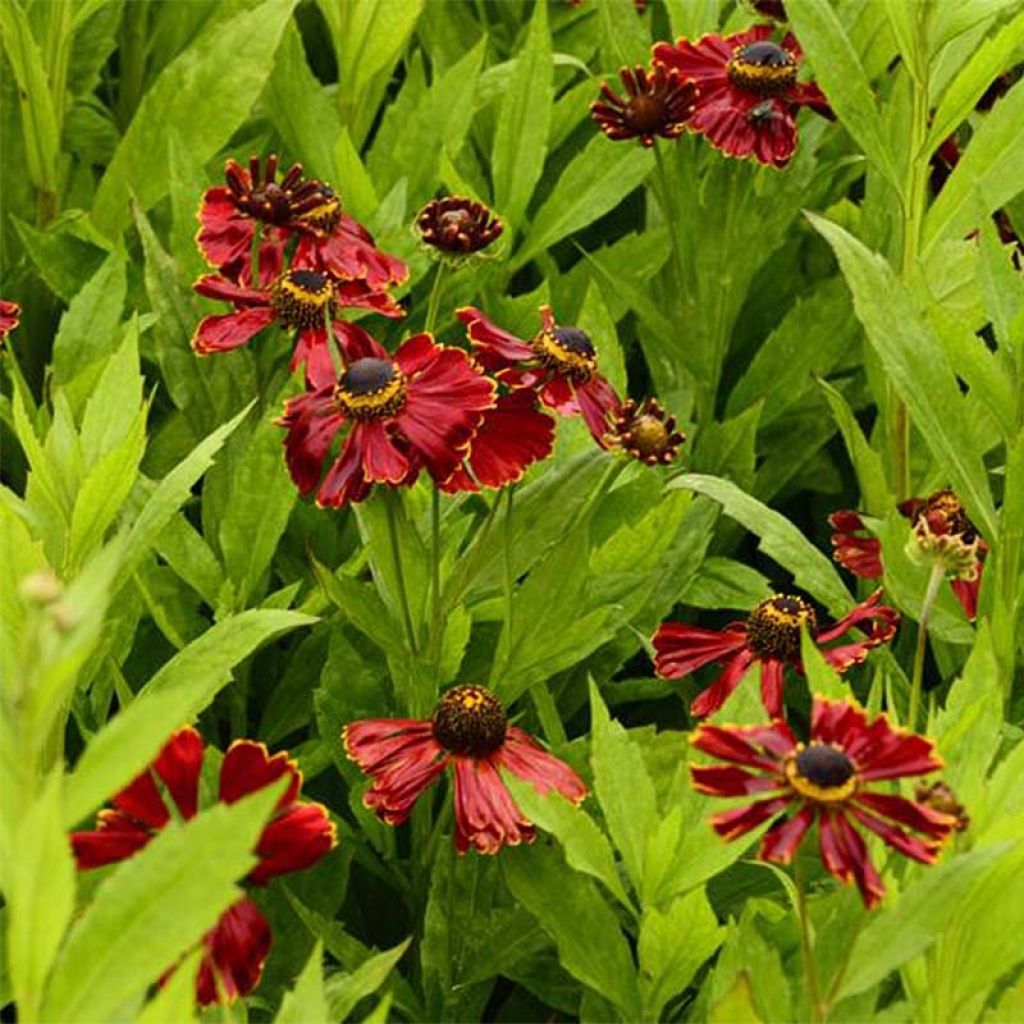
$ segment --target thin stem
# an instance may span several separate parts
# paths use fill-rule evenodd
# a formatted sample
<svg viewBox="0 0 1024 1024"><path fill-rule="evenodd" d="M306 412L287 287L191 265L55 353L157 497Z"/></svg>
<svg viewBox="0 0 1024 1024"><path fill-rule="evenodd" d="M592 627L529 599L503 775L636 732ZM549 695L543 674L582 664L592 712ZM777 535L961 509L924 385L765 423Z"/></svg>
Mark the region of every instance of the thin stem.
<svg viewBox="0 0 1024 1024"><path fill-rule="evenodd" d="M503 538L504 578L505 624L510 646L512 641L513 613L514 579L512 560L512 537L514 485L509 485L505 491L506 503Z"/></svg>
<svg viewBox="0 0 1024 1024"><path fill-rule="evenodd" d="M927 627L931 612L941 583L945 576L945 568L941 561L936 561L930 574L921 608L912 673L910 700L907 725L912 730L916 728L917 719L922 689L924 660L927 643Z"/></svg>
<svg viewBox="0 0 1024 1024"><path fill-rule="evenodd" d="M678 218L670 181L661 144L657 139L654 148L660 195L659 196L669 235L675 270L677 295L682 295L684 279L684 264L679 243Z"/></svg>
<svg viewBox="0 0 1024 1024"><path fill-rule="evenodd" d="M411 614L399 542L395 504L399 499L396 492L387 492L385 504L391 555L408 647L412 654L418 654L418 645Z"/></svg>
<svg viewBox="0 0 1024 1024"><path fill-rule="evenodd" d="M794 870L794 879L797 897L797 914L799 921L801 950L810 1004L811 1018L813 1024L821 1024L825 1020L823 1004L814 960L804 882L798 863Z"/></svg>
<svg viewBox="0 0 1024 1024"><path fill-rule="evenodd" d="M334 333L331 303L325 305L324 315L326 339L329 353L336 376L340 379L345 370L344 357L342 351Z"/></svg>
<svg viewBox="0 0 1024 1024"><path fill-rule="evenodd" d="M433 334L436 328L437 318L447 270L447 264L442 260L438 260L432 287L428 302L424 331L429 334Z"/></svg>
<svg viewBox="0 0 1024 1024"><path fill-rule="evenodd" d="M449 584L445 594L444 608L454 607L462 598L466 590L475 577L476 564L485 553L484 543L493 525L500 502L500 495L496 495L474 537L472 547L460 561L459 575Z"/></svg>
<svg viewBox="0 0 1024 1024"><path fill-rule="evenodd" d="M441 567L440 492L435 482L432 489L431 514L432 558L432 576L430 645L431 663L435 683L439 684L440 665L442 650L442 610Z"/></svg>

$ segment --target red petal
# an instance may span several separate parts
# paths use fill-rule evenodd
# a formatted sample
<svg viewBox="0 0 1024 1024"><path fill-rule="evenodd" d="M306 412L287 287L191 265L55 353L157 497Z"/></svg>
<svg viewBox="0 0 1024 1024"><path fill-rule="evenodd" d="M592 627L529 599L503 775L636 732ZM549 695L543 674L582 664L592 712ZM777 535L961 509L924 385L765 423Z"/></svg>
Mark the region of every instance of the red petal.
<svg viewBox="0 0 1024 1024"><path fill-rule="evenodd" d="M810 806L805 806L797 815L781 824L774 825L764 836L758 854L761 859L776 863L789 864L814 820L814 809Z"/></svg>
<svg viewBox="0 0 1024 1024"><path fill-rule="evenodd" d="M336 845L336 831L324 806L314 803L296 802L263 829L256 851L261 861L247 878L252 885L263 885L272 877L312 867Z"/></svg>
<svg viewBox="0 0 1024 1024"><path fill-rule="evenodd" d="M498 327L479 310L474 307L462 307L455 312L466 327L471 342L484 364L491 368L496 368L502 365L511 365L517 362L535 359L535 354L529 344Z"/></svg>
<svg viewBox="0 0 1024 1024"><path fill-rule="evenodd" d="M691 778L695 789L704 794L722 797L735 797L763 793L780 788L784 783L782 779L752 774L741 768L731 765L690 765Z"/></svg>
<svg viewBox="0 0 1024 1024"><path fill-rule="evenodd" d="M517 845L523 842L532 842L535 837L535 830L516 805L501 779L496 765L490 759L465 756L455 756L454 808L456 829L455 844L459 852L464 854L472 845L479 853L494 854L504 845Z"/></svg>
<svg viewBox="0 0 1024 1024"><path fill-rule="evenodd" d="M20 322L21 309L18 303L0 299L0 342L12 331L17 328Z"/></svg>
<svg viewBox="0 0 1024 1024"><path fill-rule="evenodd" d="M201 320L191 341L192 348L199 354L204 355L212 352L232 350L245 344L256 334L274 322L276 313L269 307L255 307L224 315L206 317Z"/></svg>
<svg viewBox="0 0 1024 1024"><path fill-rule="evenodd" d="M118 811L107 810L99 812L98 821L98 830L89 832L75 832L71 834L72 847L78 870L86 870L121 861L132 856L146 845L152 837L152 833L132 818Z"/></svg>
<svg viewBox="0 0 1024 1024"><path fill-rule="evenodd" d="M219 799L229 805L249 794L262 789L286 775L290 782L275 806L279 809L287 807L295 801L302 785L302 776L295 761L283 752L271 756L265 744L250 740L235 740L228 749L221 764L219 783Z"/></svg>
<svg viewBox="0 0 1024 1024"><path fill-rule="evenodd" d="M622 404L611 385L604 378L597 374L593 374L588 382L576 388L576 398L578 406L592 436L604 447L604 437L609 427L609 416Z"/></svg>
<svg viewBox="0 0 1024 1024"><path fill-rule="evenodd" d="M870 860L864 841L843 815L838 814L835 825L838 841L845 849L845 859L853 875L866 906L870 908L878 904L885 893L885 886Z"/></svg>
<svg viewBox="0 0 1024 1024"><path fill-rule="evenodd" d="M359 434L357 442L361 450L363 475L367 481L391 484L399 484L408 476L410 468L409 460L396 446L387 429L388 425L384 420L369 420L354 423L351 434Z"/></svg>
<svg viewBox="0 0 1024 1024"><path fill-rule="evenodd" d="M538 392L540 398L543 403L563 417L573 417L582 413L573 385L565 378L555 373L550 373L547 378L540 386Z"/></svg>
<svg viewBox="0 0 1024 1024"><path fill-rule="evenodd" d="M359 431L351 430L347 436L339 454L324 479L317 494L317 504L323 507L340 507L349 502L358 502L364 500L370 492L372 485L366 478L363 471L363 454L360 443Z"/></svg>
<svg viewBox="0 0 1024 1024"><path fill-rule="evenodd" d="M784 663L774 658L762 658L760 669L760 683L762 703L771 718L776 719L783 717L783 703Z"/></svg>
<svg viewBox="0 0 1024 1024"><path fill-rule="evenodd" d="M238 283L221 274L210 274L202 277L194 283L193 288L196 293L205 297L221 301L230 302L238 307L269 306L268 296L262 291L253 289Z"/></svg>
<svg viewBox="0 0 1024 1024"><path fill-rule="evenodd" d="M856 511L850 510L838 510L828 515L828 522L833 529L843 532L850 533L867 529L861 516Z"/></svg>
<svg viewBox="0 0 1024 1024"><path fill-rule="evenodd" d="M405 315L405 311L388 292L373 289L364 281L347 281L336 283L333 291L338 306L368 309L391 318L400 318Z"/></svg>
<svg viewBox="0 0 1024 1024"><path fill-rule="evenodd" d="M880 587L866 599L857 605L847 614L827 629L819 631L816 635L816 641L819 645L832 640L837 639L856 626L863 628L861 624L865 622L877 622L879 626L872 626L868 637L873 641L870 646L875 646L891 638L899 620L899 614L893 609L880 604L882 591Z"/></svg>
<svg viewBox="0 0 1024 1024"><path fill-rule="evenodd" d="M352 362L362 358L374 358L388 360L392 359L390 353L363 328L356 324L338 320L334 325L337 339L342 348L345 363ZM334 384L334 376L332 371L331 384Z"/></svg>
<svg viewBox="0 0 1024 1024"><path fill-rule="evenodd" d="M945 839L956 825L956 818L933 809L927 806L894 794L867 792L858 792L854 799L855 803L867 808L874 813L901 823L912 829L923 833L935 839Z"/></svg>
<svg viewBox="0 0 1024 1024"><path fill-rule="evenodd" d="M509 726L503 746L492 756L495 763L522 779L532 783L535 789L543 795L554 789L570 800L578 804L586 796L587 788L577 774L566 764L543 749L535 740L522 730L514 726Z"/></svg>
<svg viewBox="0 0 1024 1024"><path fill-rule="evenodd" d="M752 804L720 813L711 818L711 825L717 833L728 841L732 841L754 829L785 809L791 802L792 798L787 795L756 802Z"/></svg>
<svg viewBox="0 0 1024 1024"><path fill-rule="evenodd" d="M951 586L969 621L974 621L977 616L978 596L980 588L982 572L984 568L984 562L979 562L977 576L972 580L951 580Z"/></svg>
<svg viewBox="0 0 1024 1024"><path fill-rule="evenodd" d="M752 652L743 649L728 662L719 677L707 688L694 699L690 706L690 713L697 717L707 717L721 708L738 685L755 657Z"/></svg>
<svg viewBox="0 0 1024 1024"><path fill-rule="evenodd" d="M162 828L170 819L169 812L150 772L154 771L164 784L182 816L187 819L194 817L197 809L199 780L203 756L203 741L195 729L188 727L175 733L163 748L150 769L141 774L112 801L115 807L150 828Z"/></svg>
<svg viewBox="0 0 1024 1024"><path fill-rule="evenodd" d="M879 836L886 844L907 856L922 863L931 864L935 862L941 844L936 842L925 842L916 837L910 835L892 824L865 813L854 807L849 811L858 822Z"/></svg>
<svg viewBox="0 0 1024 1024"><path fill-rule="evenodd" d="M292 478L302 495L307 495L315 489L323 472L324 462L334 438L346 422L333 401L330 388L315 392L309 392L287 401L283 417L277 422L288 430L285 440L285 457ZM310 364L306 369L312 373L316 364Z"/></svg>
<svg viewBox="0 0 1024 1024"><path fill-rule="evenodd" d="M436 344L432 335L421 332L406 339L395 353L395 359L404 373L410 376L430 366L440 355L444 351L443 347Z"/></svg>
<svg viewBox="0 0 1024 1024"><path fill-rule="evenodd" d="M220 1001L219 991L228 1003L251 992L259 983L265 961L270 951L272 938L270 928L259 908L251 899L244 897L230 907L221 916L216 926L203 938L204 954L197 978L197 1002L204 1007Z"/></svg>
<svg viewBox="0 0 1024 1024"><path fill-rule="evenodd" d="M745 627L741 624L733 624L722 631L713 631L670 621L662 624L654 634L652 642L656 652L655 664L657 676L669 679L682 678L713 661L722 661L744 649L746 644Z"/></svg>
<svg viewBox="0 0 1024 1024"><path fill-rule="evenodd" d="M703 724L693 733L690 742L692 747L717 758L735 764L760 768L771 773L781 774L781 761L792 753L796 746L796 739L784 721L777 721L767 726L746 727ZM758 747L763 748L770 756L761 752Z"/></svg>
<svg viewBox="0 0 1024 1024"><path fill-rule="evenodd" d="M197 242L202 253L211 265L221 267L245 259L249 254L253 233L253 221L239 213L230 197L230 191L222 185L206 190L199 212L200 228L197 237Z"/></svg>
<svg viewBox="0 0 1024 1024"><path fill-rule="evenodd" d="M653 61L679 70L683 79L697 81L703 88L717 81L727 81L726 67L733 53L735 37L724 38L713 34L704 36L695 41L680 38L675 44L664 42L656 44L653 49Z"/></svg>

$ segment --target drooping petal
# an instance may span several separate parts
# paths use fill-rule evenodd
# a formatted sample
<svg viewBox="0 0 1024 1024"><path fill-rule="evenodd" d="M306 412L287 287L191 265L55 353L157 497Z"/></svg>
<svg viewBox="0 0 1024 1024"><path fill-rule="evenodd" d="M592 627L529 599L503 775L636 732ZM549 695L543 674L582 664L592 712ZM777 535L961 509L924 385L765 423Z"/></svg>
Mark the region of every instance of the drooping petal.
<svg viewBox="0 0 1024 1024"><path fill-rule="evenodd" d="M582 801L587 793L586 785L569 766L543 749L534 739L518 727L508 726L504 744L492 757L496 764L524 780L532 783L541 796L554 789L576 804Z"/></svg>
<svg viewBox="0 0 1024 1024"><path fill-rule="evenodd" d="M532 842L536 836L534 827L518 808L506 788L495 763L491 759L457 755L453 758L455 765L454 807L455 813L455 843L458 851L463 854L471 847L484 854L496 854L503 845L518 845L523 842Z"/></svg>
<svg viewBox="0 0 1024 1024"><path fill-rule="evenodd" d="M456 314L465 326L476 356L481 363L489 369L499 369L506 366L511 366L520 361L533 359L535 354L527 342L498 327L478 309L474 307L464 307L457 310Z"/></svg>
<svg viewBox="0 0 1024 1024"><path fill-rule="evenodd" d="M269 306L246 308L229 314L209 316L201 320L191 340L192 347L196 353L201 355L232 350L245 344L261 331L272 324L275 319L275 313Z"/></svg>
<svg viewBox="0 0 1024 1024"><path fill-rule="evenodd" d="M346 422L334 402L329 387L295 397L286 403L284 414L277 422L288 430L285 440L285 457L291 476L301 495L306 496L315 489L323 473L325 460L335 437ZM313 371L314 365L309 363L306 370Z"/></svg>
<svg viewBox="0 0 1024 1024"><path fill-rule="evenodd" d="M115 810L102 810L98 816L98 828L94 831L71 833L71 843L78 870L88 870L127 859L147 845L154 833L127 815Z"/></svg>
<svg viewBox="0 0 1024 1024"><path fill-rule="evenodd" d="M758 856L763 860L783 864L789 864L814 820L815 814L813 806L806 806L793 817L772 827L763 837Z"/></svg>
<svg viewBox="0 0 1024 1024"><path fill-rule="evenodd" d="M372 482L367 479L363 469L364 460L360 432L353 429L349 432L335 461L331 466L318 491L316 501L322 507L341 507L350 502L360 502L368 496L372 487Z"/></svg>
<svg viewBox="0 0 1024 1024"><path fill-rule="evenodd" d="M201 226L196 238L199 248L208 262L215 267L224 267L242 260L248 257L252 241L254 226L252 220L239 213L232 199L229 189L223 186L215 186L204 193L198 216Z"/></svg>
<svg viewBox="0 0 1024 1024"><path fill-rule="evenodd" d="M816 635L816 641L819 645L841 637L852 628L857 627L863 630L863 623L868 622L873 624L865 641L875 646L890 639L894 633L899 620L899 614L893 609L880 604L882 592L880 587L830 627L819 631Z"/></svg>
<svg viewBox="0 0 1024 1024"><path fill-rule="evenodd" d="M936 839L945 839L955 827L957 820L955 816L938 811L921 803L894 794L860 791L854 798L855 803L868 809L875 814L890 819Z"/></svg>
<svg viewBox="0 0 1024 1024"><path fill-rule="evenodd" d="M869 908L876 906L885 894L885 887L870 859L864 840L841 813L836 816L835 827L838 844L844 848L844 856L865 904Z"/></svg>
<svg viewBox="0 0 1024 1024"><path fill-rule="evenodd" d="M755 657L753 653L744 648L732 657L716 680L693 700L690 706L690 713L696 717L707 717L719 710L728 699L739 684Z"/></svg>
<svg viewBox="0 0 1024 1024"><path fill-rule="evenodd" d="M334 324L337 339L343 351L345 364L365 358L370 358L390 360L390 353L360 325L344 321L338 321ZM332 371L331 385L334 383L334 376Z"/></svg>
<svg viewBox="0 0 1024 1024"><path fill-rule="evenodd" d="M550 372L539 386L538 395L543 404L554 411L559 415L567 418L580 415L582 411L578 399L577 392L568 379L554 372ZM524 377L523 382L524 386L529 386Z"/></svg>
<svg viewBox="0 0 1024 1024"><path fill-rule="evenodd" d="M951 586L956 597L961 605L968 620L973 622L977 618L978 599L984 562L979 562L977 576L972 580L955 579L951 581Z"/></svg>
<svg viewBox="0 0 1024 1024"><path fill-rule="evenodd" d="M358 441L362 454L362 466L364 478L368 481L391 484L398 484L405 480L411 470L408 458L397 448L384 420L368 420L355 423L352 428L352 434L359 434Z"/></svg>
<svg viewBox="0 0 1024 1024"><path fill-rule="evenodd" d="M263 290L257 290L221 274L210 274L202 277L194 283L193 290L204 297L234 304L237 308L263 306L269 306L269 297Z"/></svg>
<svg viewBox="0 0 1024 1024"><path fill-rule="evenodd" d="M309 250L314 250L316 259L338 279L365 281L370 288L381 291L404 282L408 276L408 267L403 261L379 250L369 232L347 214L342 214L338 225L328 237L311 235L301 238L296 253L296 259L309 259Z"/></svg>
<svg viewBox="0 0 1024 1024"><path fill-rule="evenodd" d="M786 723L780 720L765 726L747 727L701 724L693 734L689 743L693 748L730 763L757 768L781 775L781 762L795 750L796 739ZM758 747L762 748L767 754L761 752Z"/></svg>
<svg viewBox="0 0 1024 1024"><path fill-rule="evenodd" d="M263 885L273 877L311 867L331 850L336 843L336 830L322 804L296 801L263 829L256 851L260 862L247 878L252 885Z"/></svg>
<svg viewBox="0 0 1024 1024"><path fill-rule="evenodd" d="M781 812L790 804L792 799L789 794L753 803L747 806L733 809L714 815L710 821L715 831L727 841L732 841L751 831Z"/></svg>
<svg viewBox="0 0 1024 1024"><path fill-rule="evenodd" d="M745 648L747 639L745 628L742 623L735 623L720 631L706 629L670 621L661 624L653 636L652 643L656 652L655 665L657 676L669 679L682 678L711 662L725 660Z"/></svg>
<svg viewBox="0 0 1024 1024"><path fill-rule="evenodd" d="M760 685L762 702L771 719L778 719L782 717L784 708L783 697L785 663L777 658L765 657L760 660Z"/></svg>
<svg viewBox="0 0 1024 1024"><path fill-rule="evenodd" d="M694 788L699 792L709 795L724 797L734 797L764 793L778 789L784 785L782 778L763 775L756 775L734 765L690 765L690 771Z"/></svg>
<svg viewBox="0 0 1024 1024"><path fill-rule="evenodd" d="M221 765L219 780L219 799L223 802L230 804L253 792L260 790L284 777L288 778L288 785L275 806L279 810L291 805L296 799L302 784L302 776L295 761L282 751L272 756L265 744L248 739L234 741L227 750Z"/></svg>
<svg viewBox="0 0 1024 1024"><path fill-rule="evenodd" d="M604 438L610 426L610 416L621 404L617 395L609 382L595 372L587 382L576 387L576 400L583 418L592 436L604 448Z"/></svg>
<svg viewBox="0 0 1024 1024"><path fill-rule="evenodd" d="M162 828L170 819L170 813L154 781L151 771L162 781L182 817L190 820L197 812L199 780L203 756L203 740L195 729L187 727L173 734L150 768L137 777L132 783L113 798L112 802L116 808L141 823L155 829Z"/></svg>
<svg viewBox="0 0 1024 1024"><path fill-rule="evenodd" d="M904 831L891 823L852 807L849 812L859 823L880 837L889 846L908 857L925 864L934 864L942 844L935 841L924 841Z"/></svg>
<svg viewBox="0 0 1024 1024"><path fill-rule="evenodd" d="M259 983L272 940L270 928L258 906L249 897L243 897L222 914L217 924L203 939L204 952L197 978L196 991L197 1002L203 1007L222 1001L230 1003L250 993Z"/></svg>

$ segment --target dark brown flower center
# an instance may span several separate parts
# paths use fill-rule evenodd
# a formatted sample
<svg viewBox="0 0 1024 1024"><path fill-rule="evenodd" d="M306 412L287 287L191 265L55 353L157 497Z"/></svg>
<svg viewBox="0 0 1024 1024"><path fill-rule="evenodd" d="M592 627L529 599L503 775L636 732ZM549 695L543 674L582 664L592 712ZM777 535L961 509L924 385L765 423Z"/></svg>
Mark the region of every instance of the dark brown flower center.
<svg viewBox="0 0 1024 1024"><path fill-rule="evenodd" d="M833 746L820 743L812 743L796 755L796 768L800 776L817 786L824 789L836 788L845 784L855 773L854 765L842 751Z"/></svg>
<svg viewBox="0 0 1024 1024"><path fill-rule="evenodd" d="M627 103L623 118L628 128L640 135L645 135L654 133L670 122L671 116L664 96L655 94L639 94L632 97Z"/></svg>
<svg viewBox="0 0 1024 1024"><path fill-rule="evenodd" d="M371 420L397 414L405 404L407 389L406 377L397 365L389 359L367 357L352 362L344 371L334 389L334 399L340 410L346 415L358 420Z"/></svg>
<svg viewBox="0 0 1024 1024"><path fill-rule="evenodd" d="M464 256L478 251L488 246L502 234L503 226L485 205L469 199L457 196L448 196L443 198L431 200L421 211L417 218L417 227L424 242L442 252L456 256Z"/></svg>
<svg viewBox="0 0 1024 1024"><path fill-rule="evenodd" d="M596 368L596 351L586 332L579 328L555 326L548 330L544 330L532 341L531 346L546 366L580 383L587 381Z"/></svg>
<svg viewBox="0 0 1024 1024"><path fill-rule="evenodd" d="M479 686L458 686L447 691L442 697L433 714L432 720L434 737L448 752L484 758L501 747L505 739L507 728L507 716L503 705L490 690Z"/></svg>
<svg viewBox="0 0 1024 1024"><path fill-rule="evenodd" d="M795 85L797 77L797 64L792 55L782 47L766 40L749 44L735 51L727 66L727 74L731 83L737 87L762 97L771 97L783 94Z"/></svg>
<svg viewBox="0 0 1024 1024"><path fill-rule="evenodd" d="M816 614L812 606L800 597L785 595L776 595L758 604L747 621L748 646L757 656L775 658L792 662L799 660L800 648L801 625L805 625L812 636L817 628Z"/></svg>
<svg viewBox="0 0 1024 1024"><path fill-rule="evenodd" d="M666 448L669 442L669 432L666 428L666 424L655 416L648 414L644 414L636 417L630 425L630 432L633 443L638 453L645 458L659 456Z"/></svg>
<svg viewBox="0 0 1024 1024"><path fill-rule="evenodd" d="M331 188L325 184L318 183L319 187L315 195L310 197L306 208L299 217L302 223L324 234L331 234L341 220L341 204L338 198Z"/></svg>
<svg viewBox="0 0 1024 1024"><path fill-rule="evenodd" d="M277 279L271 289L271 304L282 326L301 330L324 325L324 311L333 298L333 288L329 276L311 270L290 270Z"/></svg>

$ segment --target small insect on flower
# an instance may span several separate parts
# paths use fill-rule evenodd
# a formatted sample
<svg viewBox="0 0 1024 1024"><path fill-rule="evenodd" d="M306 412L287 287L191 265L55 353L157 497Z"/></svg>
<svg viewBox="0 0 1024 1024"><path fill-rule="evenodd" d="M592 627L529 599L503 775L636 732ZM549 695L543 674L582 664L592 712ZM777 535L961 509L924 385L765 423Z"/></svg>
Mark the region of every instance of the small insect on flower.
<svg viewBox="0 0 1024 1024"><path fill-rule="evenodd" d="M345 727L342 736L347 754L373 781L362 802L387 824L396 825L406 822L418 797L451 765L454 775L455 846L461 854L474 847L479 853L494 854L503 846L533 842L536 830L515 803L501 778L504 771L530 783L542 795L554 790L577 804L587 795L584 783L566 764L549 754L524 731L508 723L507 712L493 692L483 686L457 686L445 692L430 719L376 719L353 722Z"/></svg>
<svg viewBox="0 0 1024 1024"><path fill-rule="evenodd" d="M676 431L676 418L667 415L656 399L648 398L639 407L633 399L628 399L613 413L611 430L605 435L606 446L612 450L618 450L649 466L670 464L676 459L681 445L686 439L686 434Z"/></svg>
<svg viewBox="0 0 1024 1024"><path fill-rule="evenodd" d="M803 105L830 119L833 115L826 99L816 84L797 82L802 52L792 35L787 35L780 45L772 40L772 25L756 25L746 31L725 37L709 34L693 42L684 38L673 44L662 42L654 46L654 62L677 71L682 81L695 83L697 90L696 104L687 126L704 135L713 146L730 156L740 158L752 156L762 164L783 168L795 153L797 142L796 114Z"/></svg>
<svg viewBox="0 0 1024 1024"><path fill-rule="evenodd" d="M172 819L164 793L181 819L189 820L197 816L204 745L198 731L185 727L172 735L151 766L112 799L113 808L100 811L96 831L72 833L71 844L79 871L127 860L146 846ZM337 844L336 830L323 805L299 800L303 774L285 752L272 755L262 743L238 739L228 749L220 765L218 798L223 804L233 803L285 777L289 782L255 848L258 863L245 880L252 886L264 886L274 877L312 867ZM227 909L203 940L203 956L197 980L197 1002L204 1005L245 995L258 984L271 943L271 929L255 902L244 896Z"/></svg>
<svg viewBox="0 0 1024 1024"><path fill-rule="evenodd" d="M696 87L691 83L683 81L678 71L659 64L648 70L639 65L632 69L623 66L619 73L627 97L621 97L604 81L601 86L603 100L599 99L591 105L591 116L608 138L616 141L638 139L644 147L654 146L655 136L673 140L683 133L695 106L697 95Z"/></svg>
<svg viewBox="0 0 1024 1024"><path fill-rule="evenodd" d="M19 326L20 321L21 309L18 303L0 299L0 353L6 346L6 337Z"/></svg>
<svg viewBox="0 0 1024 1024"><path fill-rule="evenodd" d="M731 695L753 663L759 664L762 702L771 718L783 717L783 683L786 664L802 672L800 649L802 628L806 628L827 662L840 673L867 658L869 650L893 639L900 616L894 609L880 604L881 590L877 591L828 628L819 627L815 607L799 596L779 594L758 603L746 620L729 624L719 632L672 621L663 623L651 638L656 652L655 666L658 677L669 679L683 678L713 661L723 665L723 672L690 705L691 714L703 718L717 711ZM825 645L840 638L853 628L865 632L863 639L831 647Z"/></svg>
<svg viewBox="0 0 1024 1024"><path fill-rule="evenodd" d="M521 339L498 327L476 308L467 307L457 310L457 315L466 327L477 361L511 390L529 388L536 391L542 403L564 417L582 415L593 437L602 445L607 431L608 417L620 404L613 388L597 370L597 353L589 335L579 327L557 325L550 306L541 306L541 330L532 340Z"/></svg>
<svg viewBox="0 0 1024 1024"><path fill-rule="evenodd" d="M477 253L488 247L503 234L502 222L484 204L459 196L447 196L442 198L430 200L418 214L416 224L421 240L437 252L447 257L458 259Z"/></svg>
<svg viewBox="0 0 1024 1024"><path fill-rule="evenodd" d="M896 851L923 864L932 864L956 825L956 817L927 803L870 788L875 783L928 774L943 767L929 739L891 726L883 715L871 720L855 703L814 698L809 738L801 743L786 723L778 719L765 726L700 726L694 734L690 746L726 764L689 766L694 786L701 794L729 798L757 796L757 801L715 815L710 821L716 832L728 841L736 840L769 820L776 819L762 840L758 856L765 861L788 864L813 825L817 824L823 866L845 885L855 881L867 906L875 906L885 893L884 885L871 860L863 837L855 825L875 834Z"/></svg>

